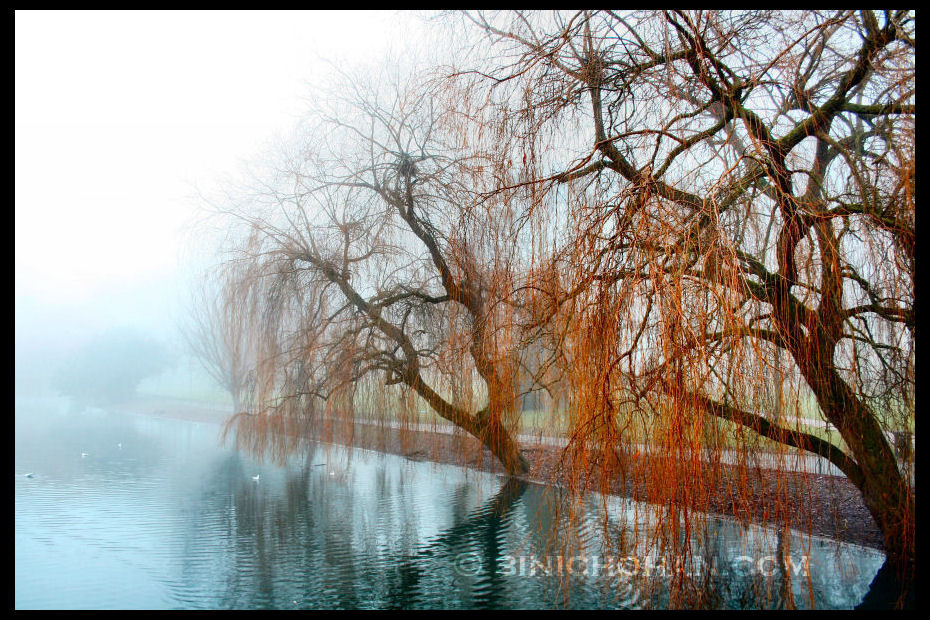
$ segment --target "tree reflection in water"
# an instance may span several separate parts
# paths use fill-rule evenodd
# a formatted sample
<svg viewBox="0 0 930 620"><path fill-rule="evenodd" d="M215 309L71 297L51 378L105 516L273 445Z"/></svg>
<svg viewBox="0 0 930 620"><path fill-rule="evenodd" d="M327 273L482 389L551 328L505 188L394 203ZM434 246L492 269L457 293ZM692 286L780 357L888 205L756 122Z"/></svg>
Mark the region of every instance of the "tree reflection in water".
<svg viewBox="0 0 930 620"><path fill-rule="evenodd" d="M598 553L615 559L638 553L643 558L643 530L637 534L622 510L609 516L610 542L598 531L604 527L593 501L570 518L558 509L566 503L562 491L511 479L495 484L494 477L470 474L453 467L433 476L430 463L413 463L381 454L346 462L342 451L310 449L299 463L280 471L279 479L263 470L260 484L253 482L242 457L234 453L217 462L189 522L183 581L199 582L215 596L215 606L226 608L347 608L654 607L793 607L856 606L865 594L870 558L857 560L854 551L842 557L859 563L848 576L821 570L811 582L794 575L783 557L805 552L803 546L779 533L772 546L768 575L704 571L631 577L623 574L580 575L528 564L516 572L513 557L547 558ZM734 522L710 520L701 535L691 533L690 549L679 549L694 563L720 567L739 554L746 530ZM820 567L836 545L822 540L811 545L812 563ZM666 541L651 551L666 553L677 548Z"/></svg>

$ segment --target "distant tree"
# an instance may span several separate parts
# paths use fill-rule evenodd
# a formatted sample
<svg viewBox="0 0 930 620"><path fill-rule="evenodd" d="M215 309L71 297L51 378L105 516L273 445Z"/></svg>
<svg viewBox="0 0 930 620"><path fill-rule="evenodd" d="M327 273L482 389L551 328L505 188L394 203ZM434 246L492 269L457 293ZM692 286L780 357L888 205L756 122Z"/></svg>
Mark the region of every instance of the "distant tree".
<svg viewBox="0 0 930 620"><path fill-rule="evenodd" d="M251 339L253 335L247 314L248 305L230 297L213 285L209 276L202 279L191 295L191 301L187 320L181 330L189 349L211 377L230 394L233 400L233 410L237 413L243 409L253 371L255 367L255 352Z"/></svg>
<svg viewBox="0 0 930 620"><path fill-rule="evenodd" d="M112 329L97 335L60 366L55 374L54 385L61 393L94 403L109 403L132 397L141 381L170 367L173 358L166 347L155 339L133 329Z"/></svg>

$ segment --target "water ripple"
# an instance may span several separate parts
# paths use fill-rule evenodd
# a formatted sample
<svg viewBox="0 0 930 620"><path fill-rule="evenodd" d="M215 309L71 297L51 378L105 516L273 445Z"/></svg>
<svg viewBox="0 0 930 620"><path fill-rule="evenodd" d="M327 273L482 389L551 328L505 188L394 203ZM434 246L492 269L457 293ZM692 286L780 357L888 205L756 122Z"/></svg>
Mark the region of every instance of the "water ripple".
<svg viewBox="0 0 930 620"><path fill-rule="evenodd" d="M216 427L174 420L114 415L99 411L70 415L17 401L16 472L37 472L33 479L18 475L15 482L15 604L17 608L460 608L648 606L668 599L668 587L655 594L628 579L513 574L514 558L545 558L552 555L620 553L626 543L650 528L648 523L622 506L607 507L596 499L568 510L555 490L534 486L514 487L492 475L327 445L282 467L255 461L218 443ZM860 601L883 558L876 552L827 543L811 547L819 562L844 565L843 577L815 579L817 606L850 607ZM754 538L730 527L720 553L740 553L734 541L752 539L759 548L775 543L760 534ZM478 558L477 573L457 572L456 559L465 554ZM723 607L748 594L739 582L726 595ZM807 583L797 586L798 600L803 601Z"/></svg>

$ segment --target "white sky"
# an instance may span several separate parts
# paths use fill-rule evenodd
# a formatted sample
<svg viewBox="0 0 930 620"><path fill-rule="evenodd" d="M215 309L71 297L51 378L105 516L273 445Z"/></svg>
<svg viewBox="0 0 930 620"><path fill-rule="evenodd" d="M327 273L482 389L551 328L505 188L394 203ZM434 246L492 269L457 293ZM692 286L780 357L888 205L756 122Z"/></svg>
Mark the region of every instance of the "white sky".
<svg viewBox="0 0 930 620"><path fill-rule="evenodd" d="M17 323L46 320L63 313L89 311L102 296L132 297L134 291L165 288L177 270L187 227L195 209L194 186L209 190L216 178L233 173L277 132L287 132L305 107L309 81L329 70L323 61L369 61L388 47L398 51L421 27L416 16L386 12L73 12L17 11L15 15L15 260ZM124 314L133 312L130 299L122 299L111 311Z"/></svg>

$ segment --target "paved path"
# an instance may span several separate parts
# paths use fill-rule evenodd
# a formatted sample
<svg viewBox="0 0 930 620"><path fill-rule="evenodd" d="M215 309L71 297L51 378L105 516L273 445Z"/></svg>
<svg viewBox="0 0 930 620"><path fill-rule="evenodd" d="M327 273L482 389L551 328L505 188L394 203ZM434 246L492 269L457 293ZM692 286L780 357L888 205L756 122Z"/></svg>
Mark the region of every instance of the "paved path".
<svg viewBox="0 0 930 620"><path fill-rule="evenodd" d="M748 453L735 450L724 450L721 455L721 463L735 466L748 458L751 465L756 465L761 468L791 471L799 471L814 474L845 476L840 470L827 460L816 455L793 452L784 454L767 451L753 451ZM516 439L522 446L543 445L557 447L564 447L568 445L568 438L545 435L541 434L518 434ZM453 434L457 427L445 424L409 423L405 427L410 431ZM628 453L633 452L657 454L662 448L641 444L634 444L627 449ZM379 422L391 428L400 429L402 425L396 421ZM376 422L356 418L356 423L371 424Z"/></svg>

